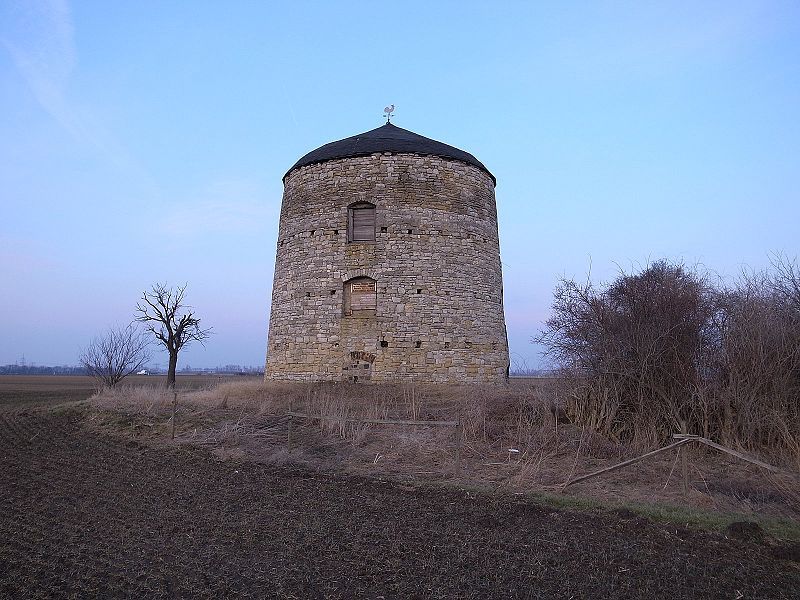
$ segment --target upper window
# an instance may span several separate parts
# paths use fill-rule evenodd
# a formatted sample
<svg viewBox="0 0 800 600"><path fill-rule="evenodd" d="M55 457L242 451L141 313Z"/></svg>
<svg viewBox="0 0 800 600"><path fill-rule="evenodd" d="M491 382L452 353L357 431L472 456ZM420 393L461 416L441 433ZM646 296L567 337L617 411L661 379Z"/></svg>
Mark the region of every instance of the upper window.
<svg viewBox="0 0 800 600"><path fill-rule="evenodd" d="M375 242L375 205L365 202L354 204L348 207L348 242Z"/></svg>

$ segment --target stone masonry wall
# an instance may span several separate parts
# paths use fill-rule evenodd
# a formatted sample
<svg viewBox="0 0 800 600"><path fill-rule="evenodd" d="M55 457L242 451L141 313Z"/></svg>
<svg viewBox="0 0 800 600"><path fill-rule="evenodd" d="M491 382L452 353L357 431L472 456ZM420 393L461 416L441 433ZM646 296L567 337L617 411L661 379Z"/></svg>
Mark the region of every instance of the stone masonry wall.
<svg viewBox="0 0 800 600"><path fill-rule="evenodd" d="M280 219L266 365L266 378L298 380L411 380L423 382L505 382L509 360L503 309L502 278L493 180L482 170L464 163L431 156L385 153L313 164L294 170L286 178ZM377 310L375 316L343 316L343 282L361 275L377 280ZM361 200L376 205L376 242L347 243L347 206Z"/></svg>

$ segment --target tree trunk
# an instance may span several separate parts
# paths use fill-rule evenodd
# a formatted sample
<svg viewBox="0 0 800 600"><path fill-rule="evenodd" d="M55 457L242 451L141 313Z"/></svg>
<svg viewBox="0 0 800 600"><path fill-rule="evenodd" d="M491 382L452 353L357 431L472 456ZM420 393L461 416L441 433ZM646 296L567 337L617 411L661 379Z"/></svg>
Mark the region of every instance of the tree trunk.
<svg viewBox="0 0 800 600"><path fill-rule="evenodd" d="M174 353L170 352L168 373L167 378L167 385L169 389L174 389L175 385L177 360L178 356L177 352Z"/></svg>

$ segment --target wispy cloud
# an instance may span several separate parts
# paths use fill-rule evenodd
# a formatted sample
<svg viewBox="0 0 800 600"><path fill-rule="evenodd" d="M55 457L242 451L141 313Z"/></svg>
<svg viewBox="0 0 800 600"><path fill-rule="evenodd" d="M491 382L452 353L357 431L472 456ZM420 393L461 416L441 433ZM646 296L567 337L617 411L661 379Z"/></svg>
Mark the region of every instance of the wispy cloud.
<svg viewBox="0 0 800 600"><path fill-rule="evenodd" d="M142 184L154 192L158 188L149 175L107 128L101 125L89 110L72 102L69 95L72 77L79 64L75 38L75 29L69 4L64 0L27 0L8 4L1 15L0 44L10 55L19 73L29 88L35 100L45 112L70 134L77 143L93 148L101 159L134 176Z"/></svg>
<svg viewBox="0 0 800 600"><path fill-rule="evenodd" d="M6 9L9 13L0 41L10 54L17 68L39 104L48 113L76 138L83 138L82 129L65 98L65 91L78 60L74 41L74 29L68 4L63 0L45 0L41 2L25 2L13 3Z"/></svg>

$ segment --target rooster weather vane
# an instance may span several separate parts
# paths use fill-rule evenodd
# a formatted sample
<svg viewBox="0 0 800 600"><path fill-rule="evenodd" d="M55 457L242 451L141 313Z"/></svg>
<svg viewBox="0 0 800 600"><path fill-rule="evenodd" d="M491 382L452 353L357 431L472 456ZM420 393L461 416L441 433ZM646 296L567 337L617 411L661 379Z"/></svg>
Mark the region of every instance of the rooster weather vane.
<svg viewBox="0 0 800 600"><path fill-rule="evenodd" d="M393 115L393 113L395 109L395 105L391 103L391 105L384 108L384 116L385 116L387 120L387 124L391 123L390 122L390 119Z"/></svg>

